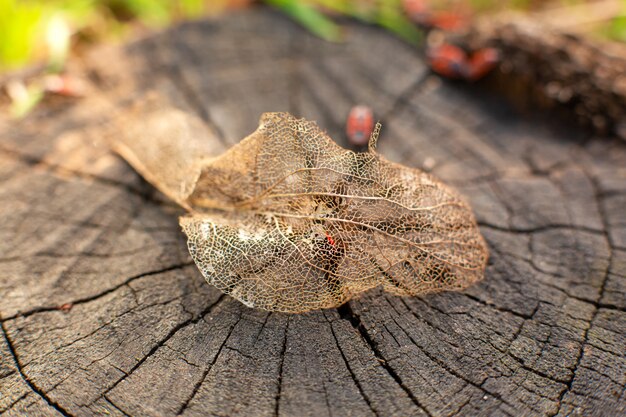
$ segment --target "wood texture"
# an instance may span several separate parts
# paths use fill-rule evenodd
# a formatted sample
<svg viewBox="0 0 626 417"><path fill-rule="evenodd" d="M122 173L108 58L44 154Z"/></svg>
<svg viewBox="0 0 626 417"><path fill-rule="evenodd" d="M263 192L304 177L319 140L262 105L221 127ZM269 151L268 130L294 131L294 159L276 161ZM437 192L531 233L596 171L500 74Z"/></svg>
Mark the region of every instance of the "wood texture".
<svg viewBox="0 0 626 417"><path fill-rule="evenodd" d="M20 123L0 121L0 315L0 412L4 415L79 416L102 415L339 416L618 415L626 413L626 146L619 140L597 140L567 128L555 129L517 116L502 103L474 89L444 83L429 74L414 50L375 28L350 25L346 44L329 44L314 38L284 18L260 8L210 21L187 24L123 47L98 50L77 67L91 79L95 88L83 102L51 101ZM219 132L224 147L236 142L254 129L261 112L286 110L316 120L344 145L342 124L351 104L370 103L385 124L378 149L390 159L432 171L461 190L472 203L492 253L485 281L464 292L403 299L375 291L338 309L299 315L271 314L247 308L207 285L191 262L176 219L183 211L168 202L103 145L111 114L148 89L157 89L179 107L198 114L209 128Z"/></svg>

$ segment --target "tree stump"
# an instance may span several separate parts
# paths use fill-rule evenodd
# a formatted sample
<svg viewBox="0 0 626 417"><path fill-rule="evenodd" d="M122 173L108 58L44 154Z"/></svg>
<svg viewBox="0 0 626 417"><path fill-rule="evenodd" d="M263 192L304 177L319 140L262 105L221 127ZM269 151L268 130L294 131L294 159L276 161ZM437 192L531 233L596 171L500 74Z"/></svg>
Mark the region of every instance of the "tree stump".
<svg viewBox="0 0 626 417"><path fill-rule="evenodd" d="M332 44L316 39L280 15L260 8L208 21L189 23L122 47L98 49L75 67L90 79L94 88L83 101L51 100L20 123L0 120L1 265L0 412L7 415L62 416L114 415L327 416L623 415L626 411L626 146L619 140L597 139L564 127L558 129L519 116L499 100L432 76L415 50L376 28L350 23L346 43ZM343 122L349 108L356 103L371 104L384 123L378 150L392 160L428 170L460 190L470 200L492 252L484 281L466 291L411 298L395 297L375 290L337 309L298 315L269 313L248 308L206 284L190 258L176 218L184 211L168 202L104 145L110 114L140 94L156 89L181 108L199 115L219 136L224 149L254 130L261 112L285 110L316 121L344 146Z"/></svg>

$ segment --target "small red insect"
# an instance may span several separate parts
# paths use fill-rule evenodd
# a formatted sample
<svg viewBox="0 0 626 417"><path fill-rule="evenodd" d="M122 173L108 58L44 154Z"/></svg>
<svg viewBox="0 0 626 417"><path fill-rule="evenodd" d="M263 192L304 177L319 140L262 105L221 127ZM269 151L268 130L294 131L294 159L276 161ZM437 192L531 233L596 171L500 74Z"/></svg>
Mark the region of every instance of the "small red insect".
<svg viewBox="0 0 626 417"><path fill-rule="evenodd" d="M336 243L333 237L327 232L325 232L326 239L329 244L334 247L335 245L336 247Z"/></svg>
<svg viewBox="0 0 626 417"><path fill-rule="evenodd" d="M437 47L432 48L427 51L427 58L430 68L435 72L447 78L455 79L459 79L463 78L467 70L467 55L464 50L456 46L445 43Z"/></svg>
<svg viewBox="0 0 626 417"><path fill-rule="evenodd" d="M474 52L469 60L467 67L467 71L465 78L471 81L474 81L482 78L494 69L500 60L500 56L497 50L493 48L483 48Z"/></svg>
<svg viewBox="0 0 626 417"><path fill-rule="evenodd" d="M362 146L367 145L371 134L374 128L374 121L373 112L370 107L362 105L357 105L352 108L349 113L346 124L346 132L349 143L356 146Z"/></svg>
<svg viewBox="0 0 626 417"><path fill-rule="evenodd" d="M433 71L447 78L454 79L462 79L470 81L475 81L482 78L495 68L499 60L499 52L493 48L485 48L477 50L469 57L464 50L456 46L445 43L437 47L428 50L427 53L428 64Z"/></svg>
<svg viewBox="0 0 626 417"><path fill-rule="evenodd" d="M57 307L57 311L58 310L65 312L69 312L72 309L73 305L72 303L66 303L62 305Z"/></svg>

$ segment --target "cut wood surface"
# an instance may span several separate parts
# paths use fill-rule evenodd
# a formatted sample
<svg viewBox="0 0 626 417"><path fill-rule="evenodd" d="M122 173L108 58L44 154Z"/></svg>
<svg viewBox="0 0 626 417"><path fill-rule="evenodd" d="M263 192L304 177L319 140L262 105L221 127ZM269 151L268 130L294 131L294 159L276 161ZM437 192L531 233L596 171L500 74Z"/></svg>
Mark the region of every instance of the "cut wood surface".
<svg viewBox="0 0 626 417"><path fill-rule="evenodd" d="M193 416L332 416L622 415L626 414L626 148L621 140L591 138L566 127L556 129L518 116L503 103L472 88L446 83L430 75L415 50L372 26L349 25L346 43L330 44L313 37L283 17L261 8L211 20L186 24L125 46L98 49L72 70L86 75L93 85L88 97L80 101L50 100L21 122L0 120L0 316L0 414L36 416ZM111 130L110 117L149 90L156 90L177 107L200 117L206 128L219 133L219 152L253 131L263 111L287 111L316 121L344 146L343 122L352 104L371 104L384 123L378 150L392 160L428 170L460 190L472 204L491 253L485 280L465 291L402 299L376 290L337 309L292 316L249 309L207 284L191 261L177 219L184 212L157 192L103 143Z"/></svg>

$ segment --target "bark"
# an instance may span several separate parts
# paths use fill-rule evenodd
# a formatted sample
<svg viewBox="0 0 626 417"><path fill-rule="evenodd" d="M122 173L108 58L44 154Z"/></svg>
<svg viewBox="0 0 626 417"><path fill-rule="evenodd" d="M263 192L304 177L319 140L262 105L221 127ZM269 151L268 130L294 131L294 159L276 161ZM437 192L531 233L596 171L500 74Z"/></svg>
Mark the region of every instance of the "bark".
<svg viewBox="0 0 626 417"><path fill-rule="evenodd" d="M500 51L502 58L499 68L484 84L492 89L504 94L518 106L526 110L537 109L579 124L600 135L615 135L626 140L626 46L621 43L600 42L582 34L574 32L573 28L562 27L563 12L559 10L550 13L546 12L534 17L525 17L518 15L505 15L480 21L464 39L470 50L488 46L495 47Z"/></svg>
<svg viewBox="0 0 626 417"><path fill-rule="evenodd" d="M354 24L345 44L329 44L314 38L278 14L258 9L208 21L189 23L120 48L103 48L86 58L82 69L95 86L83 101L51 100L20 123L0 120L0 249L1 259L0 414L81 416L96 415L208 415L283 416L618 415L626 413L626 225L623 208L626 204L626 148L621 140L587 140L586 133L567 128L555 129L523 119L503 103L431 76L413 49L379 30ZM254 130L261 112L286 110L316 121L344 146L343 121L351 105L370 103L385 124L378 149L392 160L429 170L464 193L472 204L492 253L485 281L463 292L402 299L375 290L337 309L298 315L274 314L248 308L208 286L190 260L176 217L184 212L156 192L103 144L111 112L150 89L157 89L179 107L198 114L227 147Z"/></svg>

